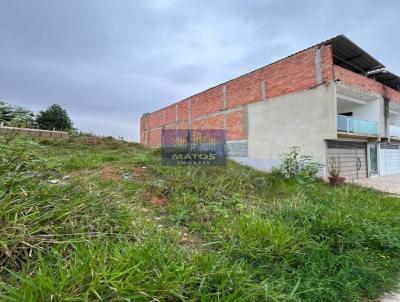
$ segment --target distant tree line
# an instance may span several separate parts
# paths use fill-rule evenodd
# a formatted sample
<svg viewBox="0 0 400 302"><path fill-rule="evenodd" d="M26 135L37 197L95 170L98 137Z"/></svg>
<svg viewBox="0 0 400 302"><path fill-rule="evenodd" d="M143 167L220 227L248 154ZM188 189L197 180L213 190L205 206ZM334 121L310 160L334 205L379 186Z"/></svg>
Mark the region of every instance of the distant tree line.
<svg viewBox="0 0 400 302"><path fill-rule="evenodd" d="M19 106L14 106L0 100L0 122L7 126L29 128L35 128L49 130L68 131L73 129L73 124L66 110L64 110L59 104L54 104L45 110L41 111L36 115L29 109Z"/></svg>

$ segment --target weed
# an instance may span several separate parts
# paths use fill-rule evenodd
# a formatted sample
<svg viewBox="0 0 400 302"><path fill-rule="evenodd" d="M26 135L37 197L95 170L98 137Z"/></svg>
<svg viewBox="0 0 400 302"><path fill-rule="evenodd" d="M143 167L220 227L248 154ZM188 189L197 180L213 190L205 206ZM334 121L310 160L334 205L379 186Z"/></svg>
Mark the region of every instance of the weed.
<svg viewBox="0 0 400 302"><path fill-rule="evenodd" d="M351 185L333 189L316 179L309 183L308 178L287 178L281 172L263 173L228 161L227 167L161 167L157 150L149 150L132 143L87 135L73 137L67 140L15 138L6 143L2 141L0 184L0 299L6 301L252 301L360 301L379 297L384 291L395 287L400 265L400 204L397 198ZM311 182L313 189L303 189Z"/></svg>

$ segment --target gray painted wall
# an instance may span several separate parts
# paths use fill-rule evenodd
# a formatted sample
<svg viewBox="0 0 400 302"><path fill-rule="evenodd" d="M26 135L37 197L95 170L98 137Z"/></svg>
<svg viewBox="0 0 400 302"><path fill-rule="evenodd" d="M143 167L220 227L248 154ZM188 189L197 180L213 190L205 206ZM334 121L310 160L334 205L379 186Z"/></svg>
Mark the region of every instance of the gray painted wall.
<svg viewBox="0 0 400 302"><path fill-rule="evenodd" d="M281 159L280 155L287 152L293 146L300 146L303 154L310 155L317 161L323 164L325 163L325 139L337 139L336 124L336 113L335 88L334 83L330 83L318 86L312 89L275 98L248 105L248 121L249 125L248 152L248 156L253 159L262 160L269 163L276 163Z"/></svg>
<svg viewBox="0 0 400 302"><path fill-rule="evenodd" d="M233 157L229 158L243 165L245 165L261 171L270 171L274 168L278 168L280 166L281 162L280 160L269 160L261 159L246 157Z"/></svg>
<svg viewBox="0 0 400 302"><path fill-rule="evenodd" d="M248 144L247 140L243 140L239 141L227 141L227 155L230 157L247 157L248 155Z"/></svg>

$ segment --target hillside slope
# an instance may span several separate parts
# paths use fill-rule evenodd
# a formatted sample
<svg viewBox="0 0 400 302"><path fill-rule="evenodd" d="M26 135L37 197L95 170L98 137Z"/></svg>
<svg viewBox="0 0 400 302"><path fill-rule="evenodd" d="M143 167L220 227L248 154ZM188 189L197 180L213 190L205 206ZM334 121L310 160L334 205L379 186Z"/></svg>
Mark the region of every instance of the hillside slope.
<svg viewBox="0 0 400 302"><path fill-rule="evenodd" d="M394 288L400 268L400 199L350 185L333 189L319 182L308 187L285 179L280 175L263 173L230 162L226 167L190 168L160 166L157 152L145 149L136 144L91 137L80 137L67 140L33 140L20 138L7 144L1 143L0 166L0 300L5 301L363 301L380 296L385 290Z"/></svg>

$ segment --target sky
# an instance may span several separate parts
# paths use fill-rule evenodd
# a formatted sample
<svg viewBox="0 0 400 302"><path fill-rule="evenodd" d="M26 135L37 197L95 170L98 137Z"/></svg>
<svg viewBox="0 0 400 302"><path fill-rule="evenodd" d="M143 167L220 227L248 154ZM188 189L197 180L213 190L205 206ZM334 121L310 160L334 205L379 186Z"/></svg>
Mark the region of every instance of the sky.
<svg viewBox="0 0 400 302"><path fill-rule="evenodd" d="M217 0L211 1L145 0L0 0L0 100L29 108L36 112L56 103L66 109L78 129L103 135L121 136L128 140L139 140L139 117L146 112L151 112L296 52L340 34L344 34L385 65L389 70L400 76L400 62L399 58L400 40L399 24L400 0L365 1L350 0L320 1Z"/></svg>

